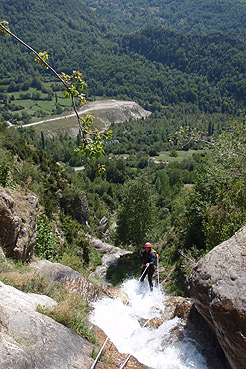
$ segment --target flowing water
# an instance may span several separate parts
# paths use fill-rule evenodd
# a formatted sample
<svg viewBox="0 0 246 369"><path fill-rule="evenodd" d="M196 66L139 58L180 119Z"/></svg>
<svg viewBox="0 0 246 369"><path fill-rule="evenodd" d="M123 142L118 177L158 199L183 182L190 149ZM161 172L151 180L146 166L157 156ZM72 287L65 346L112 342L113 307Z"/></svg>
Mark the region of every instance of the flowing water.
<svg viewBox="0 0 246 369"><path fill-rule="evenodd" d="M165 322L156 329L145 327L139 323L140 318L151 319L155 317L161 317L165 310L165 306L164 302L166 297L159 289L154 287L153 293L149 292L148 282L141 283L136 280L128 280L123 283L121 290L127 293L130 301L130 305L124 305L120 299L113 300L109 298L104 298L94 304L94 308L90 320L103 330L121 353L131 354L135 357L142 363L154 369L209 369L206 365L206 360L198 350L196 343L185 334L182 321L176 317ZM173 334L177 330L178 336Z"/></svg>

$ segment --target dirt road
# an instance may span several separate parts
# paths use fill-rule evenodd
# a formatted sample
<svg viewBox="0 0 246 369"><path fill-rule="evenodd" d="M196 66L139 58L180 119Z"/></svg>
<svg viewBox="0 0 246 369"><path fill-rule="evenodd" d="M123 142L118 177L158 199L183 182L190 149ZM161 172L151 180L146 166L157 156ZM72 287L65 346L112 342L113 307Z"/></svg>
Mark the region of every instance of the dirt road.
<svg viewBox="0 0 246 369"><path fill-rule="evenodd" d="M102 110L106 110L122 108L127 108L130 110L134 110L138 109L139 113L139 118L148 116L150 113L142 108L136 103L132 101L110 100L103 100L99 101L95 101L87 103L82 107L79 110L79 115L86 114L93 111L93 112ZM54 117L55 118L50 118L36 122L31 123L23 125L22 127L28 127L37 125L48 122L55 121L72 117L76 116L75 112L62 116ZM14 125L9 122L9 126L13 126Z"/></svg>

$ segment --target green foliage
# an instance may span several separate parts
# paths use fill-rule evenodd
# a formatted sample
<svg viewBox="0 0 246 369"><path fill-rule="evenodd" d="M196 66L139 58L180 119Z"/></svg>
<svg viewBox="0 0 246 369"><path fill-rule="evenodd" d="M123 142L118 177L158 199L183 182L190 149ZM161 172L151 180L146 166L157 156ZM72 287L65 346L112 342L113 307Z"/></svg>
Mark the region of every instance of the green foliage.
<svg viewBox="0 0 246 369"><path fill-rule="evenodd" d="M207 0L205 3L194 0L185 0L181 2L178 0L125 0L121 1L117 0L113 2L109 0L105 0L101 3L96 0L85 0L85 4L94 9L97 15L106 20L122 32L127 33L138 30L148 24L158 25L161 24L176 30L180 30L186 33L206 34L214 31L229 32L239 35L240 39L246 37L244 25L246 22L246 10L245 3L239 0L235 1L225 1L216 3L212 0Z"/></svg>
<svg viewBox="0 0 246 369"><path fill-rule="evenodd" d="M245 206L245 189L246 167L245 122L234 121L228 130L223 132L220 136L217 141L211 144L212 148L209 153L208 158L201 168L198 173L196 189L197 196L201 196L208 201L204 210L204 216L202 224L206 239L206 248L210 249L217 244L229 238L244 224L246 219Z"/></svg>
<svg viewBox="0 0 246 369"><path fill-rule="evenodd" d="M76 219L79 223L84 224L89 215L89 212L87 208L87 200L84 192L83 192L74 186L69 187L67 186L64 190L60 199L60 204L65 215L70 216L74 219Z"/></svg>
<svg viewBox="0 0 246 369"><path fill-rule="evenodd" d="M217 245L233 236L238 229L245 224L246 219L245 180L246 159L245 150L245 122L240 120L233 122L228 130L223 132L216 140L211 142L207 155L198 168L195 184L192 188L180 192L172 202L171 217L169 232L163 237L162 244L162 253L161 258L164 262L167 271L171 269L172 276L170 286L185 289L185 279L196 260Z"/></svg>
<svg viewBox="0 0 246 369"><path fill-rule="evenodd" d="M0 28L0 36L7 34L8 34L5 30L6 28L7 32L9 29L8 24L10 24L6 21L0 21L0 26L1 24L4 28Z"/></svg>
<svg viewBox="0 0 246 369"><path fill-rule="evenodd" d="M85 104L85 97L82 92L87 85L84 81L82 73L74 70L71 75L64 73L58 74L47 62L49 55L46 51L38 53L26 43L24 42L4 26L7 22L0 22L0 29L2 30L2 34L7 33L30 51L36 56L35 60L35 64L41 63L42 66L52 72L58 80L59 80L65 85L65 97L71 98L74 111L78 121L79 129L83 139L83 145L80 146L77 151L90 163L95 159L97 159L104 154L103 145L103 141L111 138L111 131L105 132L101 134L96 128L93 132L90 128L92 124L92 117L87 116L83 119L79 114L75 102L76 98L81 104ZM24 111L22 114L24 123L29 123L29 115ZM97 169L98 174L105 172L105 166L98 166ZM50 209L48 213L51 213Z"/></svg>
<svg viewBox="0 0 246 369"><path fill-rule="evenodd" d="M9 166L4 164L0 164L0 185L4 187L13 187L13 181L11 173L10 168Z"/></svg>
<svg viewBox="0 0 246 369"><path fill-rule="evenodd" d="M175 151L174 149L170 151L170 156L173 157L177 157L178 155L177 151Z"/></svg>
<svg viewBox="0 0 246 369"><path fill-rule="evenodd" d="M58 239L54 236L52 228L49 221L48 220L45 216L41 215L40 215L37 221L37 234L35 244L35 254L41 258L46 259L53 262L57 262L59 260L60 254L60 244Z"/></svg>
<svg viewBox="0 0 246 369"><path fill-rule="evenodd" d="M116 238L117 242L126 245L132 244L139 249L145 242L147 237L149 239L153 239L153 229L155 217L155 203L153 197L153 193L146 177L140 176L139 178L126 182L124 194L122 201L117 213L117 221Z"/></svg>
<svg viewBox="0 0 246 369"><path fill-rule="evenodd" d="M83 4L79 4L76 14L70 2L62 4L54 10L55 4L43 4L42 0L37 1L31 5L24 28L22 23L26 16L26 4L23 0L16 6L3 0L0 8L2 16L15 26L15 32L22 36L25 29L25 41L31 43L35 34L34 46L50 51L54 65L60 76L61 70L65 75L72 76L71 59L74 69L82 70L88 81L88 95L92 98L99 96L135 100L147 109L158 112L167 106L185 104L187 110L194 112L194 108L199 108L201 112L236 114L239 108L245 106L245 44L235 37L224 32L232 30L231 25L227 30L224 21L222 33L210 34L206 36L196 36L185 33L171 31L161 27L154 26L123 36L111 31L95 13L91 11ZM13 121L12 106L5 96L9 86L12 91L26 90L25 79L34 80L39 73L24 51L9 40L1 43L0 52L8 62L8 66L2 65L0 71L0 89L3 93L1 101L4 105L4 119ZM146 12L141 15L142 19L151 17L151 21L142 24L149 24L158 21L153 15L153 9L145 1ZM194 32L208 31L204 24L194 24ZM161 2L154 12L166 12L171 6L164 7ZM171 7L180 12L180 4L175 0ZM245 4L238 2L232 9L245 8ZM104 17L116 7L107 3L107 12ZM17 55L23 62L16 65L13 55ZM217 21L220 13L213 9L212 13ZM177 28L187 23L188 17L184 23L178 20ZM214 21L213 31L221 30ZM50 81L46 71L43 71L43 78ZM50 88L52 94L56 93L54 84ZM238 22L238 17L232 26L243 24ZM185 1L184 7L190 8L189 2ZM200 18L199 5L193 4L199 13ZM209 133L213 132L213 126L209 125ZM100 3L99 13L105 6ZM137 2L132 6L138 11ZM239 16L245 17L245 9ZM57 104L53 101L54 113ZM124 6L130 7L130 3L126 2ZM61 100L57 103L63 108ZM116 10L122 9L122 3ZM131 22L134 17L131 10ZM230 14L229 23L233 22ZM127 19L125 11L123 19ZM47 26L43 27L44 19ZM41 113L41 108L36 107ZM171 21L170 27L174 27Z"/></svg>
<svg viewBox="0 0 246 369"><path fill-rule="evenodd" d="M222 190L218 190L215 204L209 207L207 207L204 213L203 228L205 236L206 242L206 248L208 251L223 241L229 239L246 221L246 204L245 195L246 187L245 182L239 181L234 183L233 183L231 187Z"/></svg>

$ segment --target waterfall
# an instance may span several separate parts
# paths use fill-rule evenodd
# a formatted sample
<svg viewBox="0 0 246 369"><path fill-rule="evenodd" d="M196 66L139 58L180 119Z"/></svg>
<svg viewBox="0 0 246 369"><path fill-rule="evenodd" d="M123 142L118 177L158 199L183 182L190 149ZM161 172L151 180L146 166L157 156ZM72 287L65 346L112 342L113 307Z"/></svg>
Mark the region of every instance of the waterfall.
<svg viewBox="0 0 246 369"><path fill-rule="evenodd" d="M150 293L147 281L142 284L135 279L125 281L121 287L121 290L127 293L130 301L129 305L124 305L120 299L113 300L107 297L94 303L93 311L90 317L90 321L100 327L110 339L121 353L131 354L138 359L138 361L154 369L208 369L205 358L199 351L196 343L186 335L183 321L176 317L164 322L156 329L151 328L140 324L141 319L149 320L156 317L160 317L165 311L165 305L164 301L167 296L156 287Z"/></svg>

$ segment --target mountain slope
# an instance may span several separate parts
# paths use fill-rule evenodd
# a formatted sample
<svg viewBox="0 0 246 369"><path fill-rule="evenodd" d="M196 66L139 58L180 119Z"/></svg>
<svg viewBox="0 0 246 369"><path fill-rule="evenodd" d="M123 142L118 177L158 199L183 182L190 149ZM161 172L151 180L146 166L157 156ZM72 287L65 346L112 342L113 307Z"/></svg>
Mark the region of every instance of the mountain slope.
<svg viewBox="0 0 246 369"><path fill-rule="evenodd" d="M212 86L217 86L221 92L233 96L236 100L246 104L246 82L245 78L246 74L246 43L242 41L237 40L230 35L218 33L205 36L184 35L183 33L167 30L162 27L146 27L146 28L123 37L121 45L124 51L133 52L137 53L145 57L152 62L158 62L165 66L187 74L187 79L194 75L198 78L205 77L208 83Z"/></svg>
<svg viewBox="0 0 246 369"><path fill-rule="evenodd" d="M9 21L10 29L22 39L36 50L41 51L47 50L51 55L56 57L52 60L54 67L65 72L71 69L70 64L72 60L74 70L87 62L94 52L97 51L103 35L106 31L107 27L100 19L100 22L91 10L78 0L67 0L69 1L58 0L50 2L42 0L21 0L17 3L13 1L2 0L0 6L1 20ZM13 40L10 41L5 39L0 44L1 50L10 61L9 68L25 70L27 66L23 60L19 60L19 49L23 54L22 47ZM3 47L3 42L7 44L7 49ZM17 52L17 57L13 58L13 54Z"/></svg>
<svg viewBox="0 0 246 369"><path fill-rule="evenodd" d="M59 72L71 73L75 69L83 72L88 83L87 95L93 100L99 96L110 98L136 101L147 110L161 110L168 104L195 104L202 111L236 114L239 108L244 109L245 105L246 88L245 75L246 46L244 42L225 34L213 34L205 36L193 36L159 27L147 27L142 30L123 36L114 32L97 17L95 12L89 9L80 0L58 1L47 4L45 0L21 0L17 3L3 0L0 6L2 17L10 21L10 28L39 51L47 50L51 55L50 63ZM12 39L4 36L0 43L0 50L3 60L9 60L0 66L0 107L4 111L3 118L11 121L12 117L7 112L19 109L21 115L26 108L27 100L22 101L18 91L25 89L32 97L32 91L29 87L39 88L35 76L47 81L50 98L53 102L54 110L58 115L55 98L56 90L50 84L51 77L34 64L32 56ZM13 93L11 101L15 101L11 106L9 92ZM33 107L38 110L39 100ZM22 118L17 112L17 120ZM35 100L45 99L41 96Z"/></svg>
<svg viewBox="0 0 246 369"><path fill-rule="evenodd" d="M246 39L246 34L245 26L246 22L246 5L245 1L235 0L202 0L204 1L191 0L120 0L111 1L109 0L100 1L94 0L83 0L89 6L103 19L114 25L121 31L127 33L141 28L147 24L161 25L176 30L198 34L210 33L215 31L230 32L237 36Z"/></svg>

